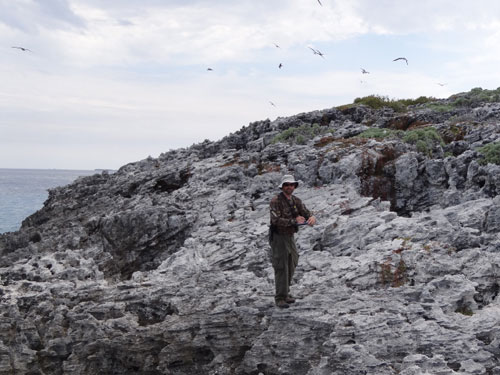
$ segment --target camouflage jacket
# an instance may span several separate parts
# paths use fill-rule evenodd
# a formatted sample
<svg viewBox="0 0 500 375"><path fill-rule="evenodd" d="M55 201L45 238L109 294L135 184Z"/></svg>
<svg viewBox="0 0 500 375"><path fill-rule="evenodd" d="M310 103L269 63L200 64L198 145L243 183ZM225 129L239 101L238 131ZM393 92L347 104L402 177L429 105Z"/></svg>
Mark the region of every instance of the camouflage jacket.
<svg viewBox="0 0 500 375"><path fill-rule="evenodd" d="M270 208L270 222L274 232L282 234L292 234L296 232L298 228L296 220L296 216L302 216L307 220L312 214L305 206L300 199L293 195L290 203L284 194L280 193L271 199Z"/></svg>

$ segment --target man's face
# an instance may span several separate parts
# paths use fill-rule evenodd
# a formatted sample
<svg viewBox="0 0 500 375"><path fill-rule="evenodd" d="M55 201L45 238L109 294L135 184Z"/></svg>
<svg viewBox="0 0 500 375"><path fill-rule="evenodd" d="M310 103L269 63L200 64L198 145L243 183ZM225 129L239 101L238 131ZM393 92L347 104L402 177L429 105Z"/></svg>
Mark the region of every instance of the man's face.
<svg viewBox="0 0 500 375"><path fill-rule="evenodd" d="M292 194L296 186L294 183L283 183L282 188L285 194L289 195Z"/></svg>

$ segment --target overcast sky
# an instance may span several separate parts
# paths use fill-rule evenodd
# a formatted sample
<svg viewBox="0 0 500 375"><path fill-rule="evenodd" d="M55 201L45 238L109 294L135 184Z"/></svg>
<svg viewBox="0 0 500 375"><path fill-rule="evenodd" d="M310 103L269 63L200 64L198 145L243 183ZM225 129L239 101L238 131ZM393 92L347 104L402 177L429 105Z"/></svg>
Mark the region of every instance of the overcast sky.
<svg viewBox="0 0 500 375"><path fill-rule="evenodd" d="M125 164L208 139L217 140L252 122L350 103L357 97L375 94L396 98L415 98L422 95L442 98L477 87L494 89L500 86L500 2L493 0L320 0L267 0L0 0L0 168L116 169ZM408 65L402 60L393 61L396 57L407 57ZM322 51L324 58L314 53L311 48ZM12 46L28 48L25 52ZM371 73L362 74L361 67Z"/></svg>

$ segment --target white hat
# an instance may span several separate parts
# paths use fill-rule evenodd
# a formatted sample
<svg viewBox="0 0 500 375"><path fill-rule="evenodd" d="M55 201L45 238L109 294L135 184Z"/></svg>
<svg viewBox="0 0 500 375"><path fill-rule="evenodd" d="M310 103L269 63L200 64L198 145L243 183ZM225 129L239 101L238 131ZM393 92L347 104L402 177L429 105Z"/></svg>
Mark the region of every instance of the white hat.
<svg viewBox="0 0 500 375"><path fill-rule="evenodd" d="M282 178L281 183L279 187L280 189L282 188L284 183L294 183L296 186L297 187L299 183L300 182L296 181L292 175L284 175Z"/></svg>

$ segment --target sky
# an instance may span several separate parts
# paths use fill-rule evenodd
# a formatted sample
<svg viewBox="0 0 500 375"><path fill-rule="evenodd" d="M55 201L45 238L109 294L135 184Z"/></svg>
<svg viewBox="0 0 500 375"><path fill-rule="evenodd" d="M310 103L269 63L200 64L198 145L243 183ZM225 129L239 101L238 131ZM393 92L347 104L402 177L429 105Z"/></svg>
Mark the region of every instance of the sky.
<svg viewBox="0 0 500 375"><path fill-rule="evenodd" d="M216 141L252 122L280 117L352 103L355 98L370 95L380 95L396 99L429 96L442 98L477 87L495 89L500 86L500 2L491 0L251 0L0 0L0 168L116 169L125 164L204 141Z"/></svg>

